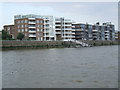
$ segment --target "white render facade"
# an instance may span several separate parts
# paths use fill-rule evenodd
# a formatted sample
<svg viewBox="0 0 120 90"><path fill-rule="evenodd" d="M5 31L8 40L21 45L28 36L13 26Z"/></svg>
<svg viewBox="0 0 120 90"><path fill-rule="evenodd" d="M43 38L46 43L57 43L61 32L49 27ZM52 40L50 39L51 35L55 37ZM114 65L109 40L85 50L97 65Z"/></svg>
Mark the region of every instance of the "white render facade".
<svg viewBox="0 0 120 90"><path fill-rule="evenodd" d="M73 37L75 37L71 35L73 34L72 31L72 23L71 19L67 19L63 17L59 18L55 18L55 40L62 40L67 41L65 40L69 41L67 40L72 40Z"/></svg>

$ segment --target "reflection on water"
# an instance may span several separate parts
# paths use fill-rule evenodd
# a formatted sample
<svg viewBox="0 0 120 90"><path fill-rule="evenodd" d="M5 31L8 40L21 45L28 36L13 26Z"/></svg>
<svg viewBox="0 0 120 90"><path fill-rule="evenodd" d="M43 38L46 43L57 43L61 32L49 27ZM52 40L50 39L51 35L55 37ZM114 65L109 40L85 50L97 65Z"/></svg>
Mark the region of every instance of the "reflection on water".
<svg viewBox="0 0 120 90"><path fill-rule="evenodd" d="M100 47L80 48L63 48L59 49L55 48L53 49L41 49L23 50L19 50L3 51L3 63L2 61L3 67L3 88L69 88L117 88L118 86L118 47L116 46L102 46Z"/></svg>

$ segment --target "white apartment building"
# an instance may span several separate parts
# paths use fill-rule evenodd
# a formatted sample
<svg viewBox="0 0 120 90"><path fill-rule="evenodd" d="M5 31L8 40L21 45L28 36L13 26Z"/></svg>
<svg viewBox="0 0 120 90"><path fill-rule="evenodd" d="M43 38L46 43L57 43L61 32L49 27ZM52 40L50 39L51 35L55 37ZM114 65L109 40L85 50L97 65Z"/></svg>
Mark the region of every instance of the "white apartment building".
<svg viewBox="0 0 120 90"><path fill-rule="evenodd" d="M72 39L74 36L72 36L73 32L72 31L72 23L71 19L67 19L63 17L59 18L55 18L55 40L62 40L66 41L67 39L67 41Z"/></svg>

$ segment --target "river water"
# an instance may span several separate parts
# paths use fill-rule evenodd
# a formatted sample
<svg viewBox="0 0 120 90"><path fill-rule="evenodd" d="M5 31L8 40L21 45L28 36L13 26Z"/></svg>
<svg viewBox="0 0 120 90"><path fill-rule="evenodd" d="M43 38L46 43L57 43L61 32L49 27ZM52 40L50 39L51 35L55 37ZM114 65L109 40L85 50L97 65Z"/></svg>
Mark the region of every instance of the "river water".
<svg viewBox="0 0 120 90"><path fill-rule="evenodd" d="M118 46L101 46L97 47L77 48L62 48L42 49L36 49L18 50L14 50L2 51L2 72L3 70L2 77L2 87L5 88L117 88L118 86Z"/></svg>

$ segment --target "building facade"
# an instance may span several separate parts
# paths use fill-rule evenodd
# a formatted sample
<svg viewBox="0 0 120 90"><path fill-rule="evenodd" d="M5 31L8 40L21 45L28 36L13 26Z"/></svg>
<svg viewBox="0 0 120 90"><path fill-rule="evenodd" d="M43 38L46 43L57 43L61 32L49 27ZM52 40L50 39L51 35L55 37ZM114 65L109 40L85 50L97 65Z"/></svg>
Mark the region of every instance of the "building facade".
<svg viewBox="0 0 120 90"><path fill-rule="evenodd" d="M62 17L60 18L55 18L55 40L65 40L63 41L67 40L71 40L73 38L72 33L73 35L72 30L72 23L71 19L67 19Z"/></svg>
<svg viewBox="0 0 120 90"><path fill-rule="evenodd" d="M17 39L17 37L19 33L23 33L25 37L24 38L25 40L29 39L36 40L43 40L47 41L56 40L62 40L66 41L74 39L75 40L115 40L115 26L112 24L108 22L107 23L103 23L101 26L99 22L98 22L95 24L94 25L86 23L87 24L79 23L73 23L71 19L67 19L63 17L57 17L41 15L27 14L29 15L15 15L14 18L14 25L5 25L4 28L14 39Z"/></svg>
<svg viewBox="0 0 120 90"><path fill-rule="evenodd" d="M99 23L93 24L95 25L87 24L77 23L73 23L72 25L72 29L74 30L72 30L75 34L74 33L75 38L72 39L79 40L115 40L115 32L114 25L113 25L110 23L103 23L101 26Z"/></svg>
<svg viewBox="0 0 120 90"><path fill-rule="evenodd" d="M14 16L15 29L16 33L15 31L16 35L14 36L17 36L19 32L25 33L24 34L26 39L41 40L54 40L54 36L53 21L53 16L49 16L35 15L29 14L31 15L18 15Z"/></svg>
<svg viewBox="0 0 120 90"><path fill-rule="evenodd" d="M6 32L8 32L8 35L9 33L14 40L15 38L15 29L14 25L6 25L3 27Z"/></svg>

